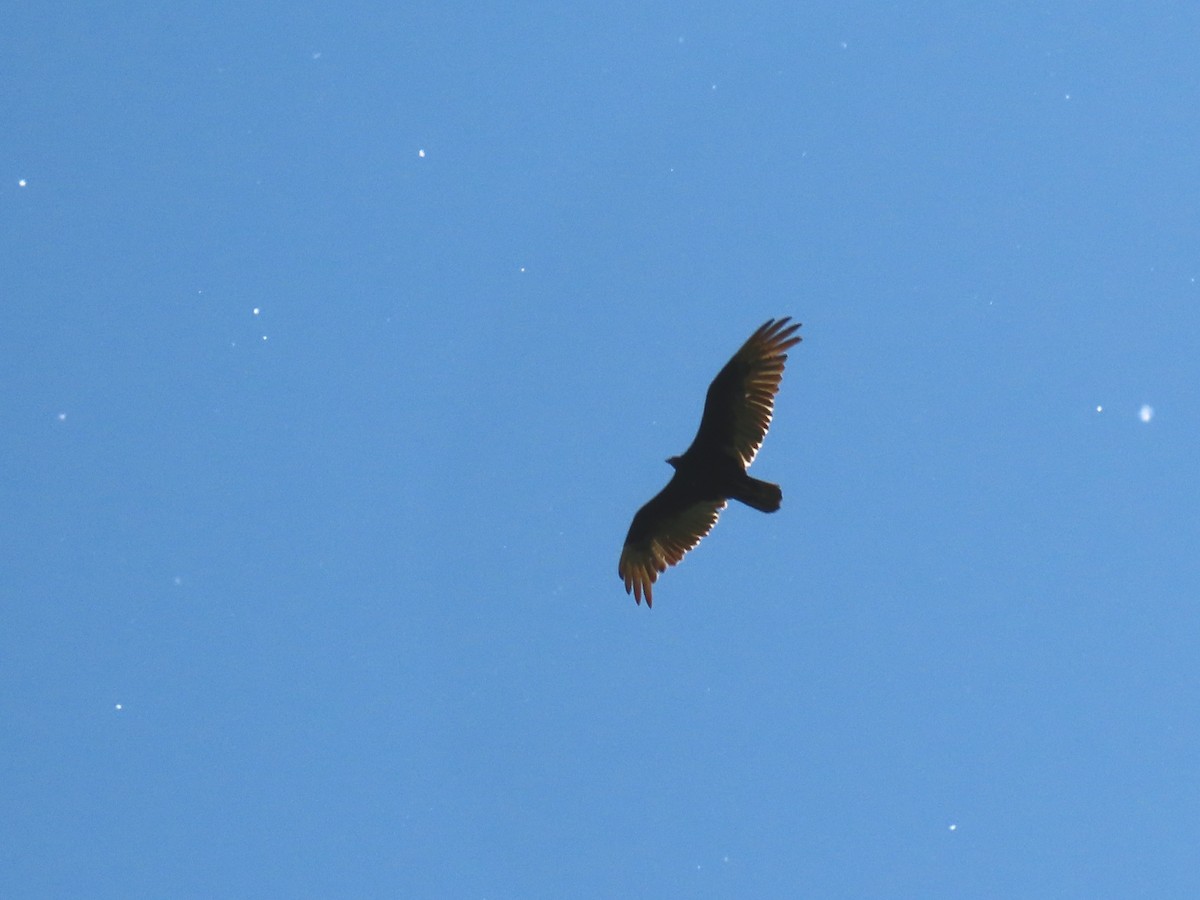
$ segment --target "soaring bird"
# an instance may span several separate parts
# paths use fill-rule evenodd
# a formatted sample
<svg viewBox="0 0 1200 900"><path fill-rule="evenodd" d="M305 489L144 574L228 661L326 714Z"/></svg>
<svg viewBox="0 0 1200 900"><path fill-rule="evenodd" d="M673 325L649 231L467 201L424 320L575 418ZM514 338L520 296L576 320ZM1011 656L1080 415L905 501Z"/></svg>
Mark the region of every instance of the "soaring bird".
<svg viewBox="0 0 1200 900"><path fill-rule="evenodd" d="M666 460L676 471L664 489L636 512L620 555L618 573L639 605L643 595L649 608L652 604L652 586L660 573L677 563L709 533L730 498L767 513L779 510L783 493L778 485L751 477L746 473L768 431L787 356L786 351L802 341L796 333L802 323L789 324L790 317L769 320L755 331L718 374L709 387L699 429L690 447L681 455Z"/></svg>

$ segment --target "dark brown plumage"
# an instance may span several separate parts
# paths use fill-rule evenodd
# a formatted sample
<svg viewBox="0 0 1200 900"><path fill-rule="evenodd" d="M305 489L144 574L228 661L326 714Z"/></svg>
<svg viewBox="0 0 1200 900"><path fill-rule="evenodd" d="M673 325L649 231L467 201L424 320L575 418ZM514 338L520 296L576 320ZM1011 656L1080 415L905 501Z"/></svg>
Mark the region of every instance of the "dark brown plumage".
<svg viewBox="0 0 1200 900"><path fill-rule="evenodd" d="M667 459L676 471L667 486L635 514L620 556L618 573L639 604L644 594L648 608L652 603L652 585L667 567L677 564L711 529L730 498L769 513L780 508L782 493L779 486L750 477L746 471L760 447L770 425L775 395L779 388L788 350L802 340L795 334L801 323L789 325L790 317L769 320L755 331L710 384L698 433L685 454Z"/></svg>

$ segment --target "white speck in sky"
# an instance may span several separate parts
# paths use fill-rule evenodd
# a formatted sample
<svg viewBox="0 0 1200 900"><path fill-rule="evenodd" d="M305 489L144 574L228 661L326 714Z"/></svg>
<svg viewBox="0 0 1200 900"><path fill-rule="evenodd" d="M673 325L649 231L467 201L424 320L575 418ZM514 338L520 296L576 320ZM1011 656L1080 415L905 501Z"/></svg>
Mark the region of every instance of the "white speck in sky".
<svg viewBox="0 0 1200 900"><path fill-rule="evenodd" d="M116 703L115 705L115 709L116 711L120 711L123 709L123 705L120 703Z"/></svg>
<svg viewBox="0 0 1200 900"><path fill-rule="evenodd" d="M268 341L268 336L266 335L262 335L262 341L264 342Z"/></svg>
<svg viewBox="0 0 1200 900"><path fill-rule="evenodd" d="M419 148L418 153L419 158L424 158L426 154L424 149L420 149Z"/></svg>
<svg viewBox="0 0 1200 900"><path fill-rule="evenodd" d="M1098 413L1102 413L1103 409L1102 405L1097 405L1096 408L1096 412Z"/></svg>
<svg viewBox="0 0 1200 900"><path fill-rule="evenodd" d="M957 825L958 824L954 823L948 826L948 830L952 832L956 831L957 829Z"/></svg>
<svg viewBox="0 0 1200 900"><path fill-rule="evenodd" d="M1064 96L1065 101L1069 101L1072 99L1072 95L1070 93L1066 93Z"/></svg>
<svg viewBox="0 0 1200 900"><path fill-rule="evenodd" d="M312 52L312 60L319 60L322 56L322 52L318 51Z"/></svg>
<svg viewBox="0 0 1200 900"><path fill-rule="evenodd" d="M258 316L260 313L260 308L256 307L254 308L253 308L252 312L254 316Z"/></svg>
<svg viewBox="0 0 1200 900"><path fill-rule="evenodd" d="M61 422L65 421L67 417L67 412L59 412L57 415L57 421Z"/></svg>
<svg viewBox="0 0 1200 900"><path fill-rule="evenodd" d="M22 178L18 180L18 186L23 188L27 186L27 180Z"/></svg>
<svg viewBox="0 0 1200 900"><path fill-rule="evenodd" d="M1154 408L1147 404L1143 404L1139 411L1139 418L1144 423L1148 423L1152 420L1154 413Z"/></svg>
<svg viewBox="0 0 1200 900"><path fill-rule="evenodd" d="M848 42L844 41L840 42L840 48L844 50L849 48L848 47Z"/></svg>
<svg viewBox="0 0 1200 900"><path fill-rule="evenodd" d="M519 270L522 274L526 272L526 267L520 265Z"/></svg>

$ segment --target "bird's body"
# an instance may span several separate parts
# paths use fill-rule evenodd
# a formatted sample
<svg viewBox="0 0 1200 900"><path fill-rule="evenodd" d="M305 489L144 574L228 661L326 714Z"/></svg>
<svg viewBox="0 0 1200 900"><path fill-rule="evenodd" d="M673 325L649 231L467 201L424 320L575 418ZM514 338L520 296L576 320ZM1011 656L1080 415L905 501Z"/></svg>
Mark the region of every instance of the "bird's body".
<svg viewBox="0 0 1200 900"><path fill-rule="evenodd" d="M618 573L639 604L644 594L648 606L652 605L652 585L663 570L676 563L709 532L730 498L767 513L780 509L782 490L776 485L749 476L746 471L760 447L771 420L774 398L780 383L788 349L802 340L795 334L801 323L788 325L789 318L768 321L754 333L715 378L708 390L700 427L691 445L683 455L668 459L676 472L664 489L640 509L633 519L621 554Z"/></svg>

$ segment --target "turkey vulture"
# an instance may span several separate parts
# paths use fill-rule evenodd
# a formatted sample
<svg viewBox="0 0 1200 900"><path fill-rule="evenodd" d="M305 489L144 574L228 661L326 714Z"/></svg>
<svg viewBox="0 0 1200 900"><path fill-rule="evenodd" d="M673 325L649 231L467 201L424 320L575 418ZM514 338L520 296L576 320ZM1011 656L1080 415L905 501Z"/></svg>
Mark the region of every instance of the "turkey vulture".
<svg viewBox="0 0 1200 900"><path fill-rule="evenodd" d="M782 497L780 486L750 477L746 470L754 458L768 430L788 351L802 340L795 333L802 323L788 324L790 317L769 320L757 329L719 373L709 387L698 433L686 453L666 460L676 471L665 488L638 511L632 522L620 556L618 573L639 605L644 594L648 608L652 605L652 586L659 574L678 562L711 530L728 499L734 499L769 514L779 509Z"/></svg>

